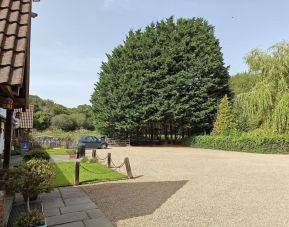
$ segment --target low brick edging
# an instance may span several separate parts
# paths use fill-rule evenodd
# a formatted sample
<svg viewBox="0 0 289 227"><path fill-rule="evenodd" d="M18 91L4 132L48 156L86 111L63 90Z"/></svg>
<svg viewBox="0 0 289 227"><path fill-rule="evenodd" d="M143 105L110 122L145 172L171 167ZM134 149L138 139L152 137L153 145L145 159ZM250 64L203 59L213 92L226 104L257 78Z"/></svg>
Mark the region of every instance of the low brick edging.
<svg viewBox="0 0 289 227"><path fill-rule="evenodd" d="M5 216L5 191L0 191L0 227L4 227L5 221L4 222Z"/></svg>

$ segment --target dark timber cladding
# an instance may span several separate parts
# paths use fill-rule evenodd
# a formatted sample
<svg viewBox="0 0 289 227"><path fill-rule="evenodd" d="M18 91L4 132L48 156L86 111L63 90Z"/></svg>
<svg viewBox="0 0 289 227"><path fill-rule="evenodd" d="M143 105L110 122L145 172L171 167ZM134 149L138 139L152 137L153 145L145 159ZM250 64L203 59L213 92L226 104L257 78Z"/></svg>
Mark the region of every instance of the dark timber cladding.
<svg viewBox="0 0 289 227"><path fill-rule="evenodd" d="M21 108L25 109L28 107L29 87L30 50L31 19L31 0L0 0L0 104L2 105L5 99L10 98L13 102L13 108ZM5 138L4 159L3 168L9 168L9 164L11 145L11 134L13 110L7 110L7 116L5 128Z"/></svg>

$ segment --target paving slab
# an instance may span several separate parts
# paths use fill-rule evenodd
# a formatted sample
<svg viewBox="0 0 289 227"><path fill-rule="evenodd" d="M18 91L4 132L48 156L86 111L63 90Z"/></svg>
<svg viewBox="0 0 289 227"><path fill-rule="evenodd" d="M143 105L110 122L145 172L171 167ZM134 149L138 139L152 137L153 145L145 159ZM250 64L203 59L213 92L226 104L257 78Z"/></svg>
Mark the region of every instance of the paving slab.
<svg viewBox="0 0 289 227"><path fill-rule="evenodd" d="M88 218L87 214L84 212L73 212L75 213L70 213L56 216L48 217L47 218L47 225L50 226L75 222L84 220Z"/></svg>
<svg viewBox="0 0 289 227"><path fill-rule="evenodd" d="M69 223L60 225L56 225L53 227L85 227L83 223L84 222L72 222L74 223Z"/></svg>
<svg viewBox="0 0 289 227"><path fill-rule="evenodd" d="M57 208L63 207L65 206L61 198L53 201L43 201L43 205L44 209Z"/></svg>
<svg viewBox="0 0 289 227"><path fill-rule="evenodd" d="M60 215L60 210L57 208L52 208L44 210L44 213L46 217L56 216Z"/></svg>
<svg viewBox="0 0 289 227"><path fill-rule="evenodd" d="M81 188L76 186L71 186L67 187L60 187L59 189L61 193L76 192L83 192Z"/></svg>
<svg viewBox="0 0 289 227"><path fill-rule="evenodd" d="M101 217L105 217L104 213L99 209L94 209L90 210L87 210L86 212L89 217L89 218L93 219Z"/></svg>
<svg viewBox="0 0 289 227"><path fill-rule="evenodd" d="M76 205L60 208L60 210L62 214L75 212L79 211L83 211L96 208L96 205L94 203L90 202L88 203L77 205Z"/></svg>
<svg viewBox="0 0 289 227"><path fill-rule="evenodd" d="M76 191L72 192L62 192L61 195L62 193L62 197L63 199L72 198L83 197L87 197L87 194L85 192L81 191Z"/></svg>
<svg viewBox="0 0 289 227"><path fill-rule="evenodd" d="M66 205L66 206L75 205L82 204L91 203L91 201L88 197L87 195L86 197L74 198L72 198L64 199L64 201Z"/></svg>
<svg viewBox="0 0 289 227"><path fill-rule="evenodd" d="M84 223L85 227L99 227L97 226L102 227L113 227L113 226L109 220L108 222L108 219L101 217L100 218L85 220L84 219Z"/></svg>
<svg viewBox="0 0 289 227"><path fill-rule="evenodd" d="M77 187L62 187L62 188L55 189L51 195L44 195L42 198L44 209L44 213L46 217L48 226L59 227L83 227L87 226L102 227L110 227L113 225L98 208L96 204L92 202L88 196L81 188ZM96 219L100 219L97 222Z"/></svg>

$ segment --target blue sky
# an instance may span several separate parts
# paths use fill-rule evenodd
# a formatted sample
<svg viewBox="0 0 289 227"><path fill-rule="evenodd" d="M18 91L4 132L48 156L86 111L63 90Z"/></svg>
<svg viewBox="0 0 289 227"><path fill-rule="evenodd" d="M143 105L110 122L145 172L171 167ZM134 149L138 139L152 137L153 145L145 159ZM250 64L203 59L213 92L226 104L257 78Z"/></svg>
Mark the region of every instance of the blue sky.
<svg viewBox="0 0 289 227"><path fill-rule="evenodd" d="M110 52L116 46L122 43L127 33L131 29L142 28L153 21L164 19L172 15L176 18L182 17L187 18L202 17L208 20L210 24L215 25L215 35L220 41L226 65L230 66L230 75L247 70L242 57L254 47L266 48L280 41L289 40L288 26L289 22L289 1L285 0L163 0L41 0L40 4L34 2L33 11L38 13L38 17L33 19L31 59L31 78L30 93L46 99L51 99L58 103L71 107L86 103L89 104L90 95L92 94L94 85L97 81L101 62L106 60L105 54Z"/></svg>

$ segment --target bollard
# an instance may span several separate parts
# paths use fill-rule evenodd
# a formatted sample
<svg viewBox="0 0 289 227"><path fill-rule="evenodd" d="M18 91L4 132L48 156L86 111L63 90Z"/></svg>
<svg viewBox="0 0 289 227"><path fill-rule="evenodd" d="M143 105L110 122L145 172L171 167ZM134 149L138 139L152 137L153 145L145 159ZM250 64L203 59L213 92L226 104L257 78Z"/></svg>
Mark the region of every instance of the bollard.
<svg viewBox="0 0 289 227"><path fill-rule="evenodd" d="M80 168L80 164L79 160L76 160L75 165L75 172L74 181L74 185L79 185L79 180Z"/></svg>
<svg viewBox="0 0 289 227"><path fill-rule="evenodd" d="M96 158L96 150L94 148L92 151L92 158Z"/></svg>
<svg viewBox="0 0 289 227"><path fill-rule="evenodd" d="M130 179L134 178L133 177L130 164L129 161L130 160L126 157L124 161L125 163L127 174L128 178Z"/></svg>
<svg viewBox="0 0 289 227"><path fill-rule="evenodd" d="M111 166L111 153L108 153L107 158L107 167L110 168Z"/></svg>

